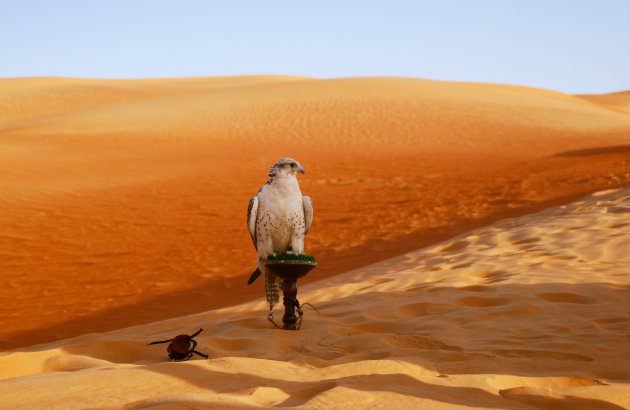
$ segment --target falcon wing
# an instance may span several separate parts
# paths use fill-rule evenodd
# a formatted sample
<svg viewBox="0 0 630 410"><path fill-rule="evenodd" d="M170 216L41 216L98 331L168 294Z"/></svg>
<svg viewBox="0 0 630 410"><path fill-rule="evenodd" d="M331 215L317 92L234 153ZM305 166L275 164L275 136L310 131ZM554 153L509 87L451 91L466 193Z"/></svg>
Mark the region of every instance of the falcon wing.
<svg viewBox="0 0 630 410"><path fill-rule="evenodd" d="M259 202L257 195L250 199L248 207L247 219L248 229L253 243L255 248L257 249L256 230L256 225L258 208Z"/></svg>
<svg viewBox="0 0 630 410"><path fill-rule="evenodd" d="M313 219L313 207L311 198L308 196L303 196L303 205L305 224L305 230L304 234L306 235L309 231L311 227Z"/></svg>

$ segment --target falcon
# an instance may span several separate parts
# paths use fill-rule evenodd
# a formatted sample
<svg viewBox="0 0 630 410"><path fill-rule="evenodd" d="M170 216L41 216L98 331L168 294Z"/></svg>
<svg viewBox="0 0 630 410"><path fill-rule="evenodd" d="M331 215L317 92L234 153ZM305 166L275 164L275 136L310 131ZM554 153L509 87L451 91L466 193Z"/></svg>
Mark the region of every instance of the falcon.
<svg viewBox="0 0 630 410"><path fill-rule="evenodd" d="M302 195L297 178L298 173L304 174L304 169L297 161L291 158L282 158L271 167L268 175L269 179L249 202L247 219L248 229L257 252L257 268L251 275L248 284L252 284L261 273L265 273L265 289L267 301L271 310L278 301L281 284L281 279L265 268L265 262L268 256L281 252L292 252L298 254L304 253L304 238L309 231L313 220L313 210L311 198Z"/></svg>

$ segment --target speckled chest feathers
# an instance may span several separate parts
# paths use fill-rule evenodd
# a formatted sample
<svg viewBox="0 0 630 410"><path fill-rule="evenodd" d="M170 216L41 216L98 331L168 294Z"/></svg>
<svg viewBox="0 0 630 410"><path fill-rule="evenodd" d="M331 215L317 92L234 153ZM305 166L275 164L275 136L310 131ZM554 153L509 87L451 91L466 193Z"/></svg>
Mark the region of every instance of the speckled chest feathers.
<svg viewBox="0 0 630 410"><path fill-rule="evenodd" d="M305 223L301 192L297 180L291 177L270 179L262 188L258 196L260 201L257 219L257 242L271 239L273 246L273 252L291 250L291 238L296 235L303 236L305 231Z"/></svg>

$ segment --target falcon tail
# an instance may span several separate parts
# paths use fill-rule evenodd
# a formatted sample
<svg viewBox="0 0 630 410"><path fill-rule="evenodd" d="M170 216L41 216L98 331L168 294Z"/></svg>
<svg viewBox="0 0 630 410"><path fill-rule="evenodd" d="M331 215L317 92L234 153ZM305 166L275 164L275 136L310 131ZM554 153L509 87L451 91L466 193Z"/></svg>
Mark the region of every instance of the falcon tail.
<svg viewBox="0 0 630 410"><path fill-rule="evenodd" d="M262 273L259 268L256 268L252 273L247 283L249 285L251 285L261 274Z"/></svg>

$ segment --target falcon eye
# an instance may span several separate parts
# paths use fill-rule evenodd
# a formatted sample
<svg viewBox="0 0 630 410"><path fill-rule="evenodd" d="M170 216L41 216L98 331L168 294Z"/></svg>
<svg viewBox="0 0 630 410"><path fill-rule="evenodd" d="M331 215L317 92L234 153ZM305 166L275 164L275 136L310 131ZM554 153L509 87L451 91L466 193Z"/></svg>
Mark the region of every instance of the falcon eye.
<svg viewBox="0 0 630 410"><path fill-rule="evenodd" d="M297 165L294 163L289 164L291 165L291 167L295 168Z"/></svg>

